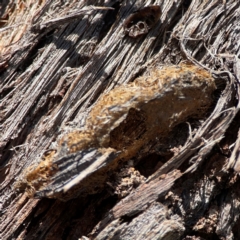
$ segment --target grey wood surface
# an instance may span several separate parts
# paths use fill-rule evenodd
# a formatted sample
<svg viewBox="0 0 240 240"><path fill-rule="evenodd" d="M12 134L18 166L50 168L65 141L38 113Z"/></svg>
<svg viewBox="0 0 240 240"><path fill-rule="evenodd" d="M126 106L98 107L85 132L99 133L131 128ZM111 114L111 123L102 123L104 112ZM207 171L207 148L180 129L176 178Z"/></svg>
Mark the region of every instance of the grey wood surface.
<svg viewBox="0 0 240 240"><path fill-rule="evenodd" d="M175 239L239 239L239 166L239 128L240 32L240 4L237 0L147 1L114 1L108 0L82 1L53 1L39 2L38 8L35 1L29 1L23 15L14 1L9 1L5 10L9 15L16 14L15 19L5 25L1 25L0 88L0 239ZM210 72L216 81L218 89L214 94L214 105L202 119L190 119L176 126L170 134L160 142L152 142L145 145L144 153L132 157L128 164L145 177L135 186L131 183L122 196L116 188L122 189L124 180L131 180L139 173L133 172L116 181L126 167L126 163L120 164L116 171L106 171L108 178L106 183L83 195L65 202L58 199L40 198L29 198L27 191L19 191L14 187L28 169L39 164L47 151L58 148L60 139L71 131L84 127L86 119L92 108L102 96L117 87L131 82L139 76L149 75L153 69L183 63L192 63ZM123 26L125 19L136 10L148 5L160 5L162 12L159 21L144 35L137 38L132 38L126 35ZM93 178L103 177L100 173ZM2 19L6 17L1 9Z"/></svg>

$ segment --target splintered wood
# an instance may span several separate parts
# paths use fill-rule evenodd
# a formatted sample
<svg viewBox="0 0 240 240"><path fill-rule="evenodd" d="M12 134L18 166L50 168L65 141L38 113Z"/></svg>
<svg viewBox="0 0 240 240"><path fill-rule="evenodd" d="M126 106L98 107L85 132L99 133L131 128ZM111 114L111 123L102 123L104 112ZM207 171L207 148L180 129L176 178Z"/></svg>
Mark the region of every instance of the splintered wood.
<svg viewBox="0 0 240 240"><path fill-rule="evenodd" d="M56 152L51 152L46 155L38 166L32 166L26 170L22 178L16 183L16 188L23 189L30 195L28 196L58 198L64 200L74 198L81 194L90 194L99 191L106 183L108 172L116 170L120 162L128 160L137 155L139 151L151 141L155 139L162 139L168 135L174 126L185 121L190 117L203 118L213 102L212 94L216 88L214 80L210 73L193 65L181 65L177 66L167 66L161 69L152 69L149 75L137 78L134 82L121 86L117 87L108 93L103 95L92 109L87 119L85 128L81 130L76 130L69 133L59 140L58 147Z"/></svg>

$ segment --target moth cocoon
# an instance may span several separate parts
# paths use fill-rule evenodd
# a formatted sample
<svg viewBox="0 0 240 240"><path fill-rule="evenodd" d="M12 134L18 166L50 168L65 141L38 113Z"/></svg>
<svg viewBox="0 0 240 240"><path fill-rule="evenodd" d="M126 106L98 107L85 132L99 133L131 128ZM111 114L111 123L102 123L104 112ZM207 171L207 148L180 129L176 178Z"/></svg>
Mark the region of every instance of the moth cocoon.
<svg viewBox="0 0 240 240"><path fill-rule="evenodd" d="M178 124L184 121L191 116L202 118L213 101L212 94L216 87L215 82L210 73L193 65L181 65L179 66L167 66L161 69L153 69L148 76L139 77L133 82L116 88L101 97L88 116L86 123L86 128L92 131L100 147L113 147L119 150L129 148L129 135L134 146L139 139L144 144L152 138L167 135L172 128ZM105 120L100 119L96 116L105 116Z"/></svg>
<svg viewBox="0 0 240 240"><path fill-rule="evenodd" d="M75 197L84 189L89 192L93 193L96 185L102 186L106 180L107 176L107 171L116 169L118 165L118 160L128 160L137 154L143 147L148 145L150 141L156 140L160 141L169 134L173 127L185 121L190 117L203 118L213 102L213 93L216 88L215 82L210 73L205 70L193 65L182 64L177 66L166 66L161 69L152 69L149 74L138 78L133 82L117 87L108 93L102 95L96 104L94 105L87 118L85 129L71 132L65 135L59 142L59 146L55 155L51 155L51 166L56 166L58 170L53 172L49 167L41 168L37 167L25 173L22 182L24 182L26 189L31 189L31 195L34 191L36 196L44 197L44 196L64 199L63 195L68 191L73 190L73 194L68 193L67 199ZM48 178L41 181L41 175Z"/></svg>

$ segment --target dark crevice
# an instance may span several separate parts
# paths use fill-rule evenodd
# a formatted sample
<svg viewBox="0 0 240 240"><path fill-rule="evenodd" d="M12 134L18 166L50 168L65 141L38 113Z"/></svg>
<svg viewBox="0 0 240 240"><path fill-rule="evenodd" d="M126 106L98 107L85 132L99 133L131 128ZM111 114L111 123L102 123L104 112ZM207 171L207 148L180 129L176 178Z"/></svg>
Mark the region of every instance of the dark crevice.
<svg viewBox="0 0 240 240"><path fill-rule="evenodd" d="M14 87L4 87L0 92L0 99L2 99L12 91L16 88Z"/></svg>
<svg viewBox="0 0 240 240"><path fill-rule="evenodd" d="M104 23L100 33L98 42L101 42L102 40L106 35L111 28L115 21L116 21L117 17L117 15L119 11L121 5L120 5L122 1L116 1L111 7L115 9L113 10L108 10L105 16L102 21Z"/></svg>
<svg viewBox="0 0 240 240"><path fill-rule="evenodd" d="M9 14L7 13L9 12L13 12L15 7L15 5L14 1L6 0L1 0L0 9L0 28L4 27L8 21L9 17ZM8 9L10 10L7 12L6 11Z"/></svg>
<svg viewBox="0 0 240 240"><path fill-rule="evenodd" d="M66 203L68 209L67 211L73 213L71 217L68 226L64 230L63 234L62 239L68 239L72 238L73 239L75 235L82 236L87 236L92 230L96 224L104 218L109 211L116 203L118 199L114 196L110 196L106 191L102 191L104 192L98 194L90 195L84 199L80 199L71 200Z"/></svg>
<svg viewBox="0 0 240 240"><path fill-rule="evenodd" d="M160 35L157 40L156 45L153 50L153 54L155 54L159 52L162 47L162 45L168 43L168 42L173 30L179 22L182 17L183 17L185 13L188 9L192 1L193 0L184 0L181 6L176 12L172 20L168 25L165 30L165 38L163 43L163 34Z"/></svg>
<svg viewBox="0 0 240 240"><path fill-rule="evenodd" d="M33 63L34 59L38 56L40 49L46 48L45 47L46 45L52 42L54 29L50 32L49 32L40 39L39 40L37 44L34 47L28 54L24 59L24 61L20 64L16 70L17 71L21 72L25 72L28 67Z"/></svg>
<svg viewBox="0 0 240 240"><path fill-rule="evenodd" d="M44 217L45 215L54 204L55 202L55 200L49 199L42 199L38 204L37 208L35 208L33 213L32 214L31 220L30 223L27 228L26 235L27 235L29 231L33 229L37 229L39 226L39 221L41 221ZM41 234L40 230L39 232L39 236ZM23 228L24 230L24 225Z"/></svg>
<svg viewBox="0 0 240 240"><path fill-rule="evenodd" d="M170 159L174 156L174 151L180 151L182 145L183 146L187 140L189 136L189 128L188 124L184 123L182 123L173 128L173 129L167 138L161 139L150 144L151 147L148 155L144 154L146 155L140 159L135 160L137 163L135 167L143 176L148 177L158 170L158 169ZM192 119L188 119L188 123L190 124L193 129L197 127L199 125L197 120ZM187 169L188 165L188 163L187 166L182 167Z"/></svg>
<svg viewBox="0 0 240 240"><path fill-rule="evenodd" d="M132 212L131 211L131 216L127 216L127 215L121 217L120 219L122 223L130 223L131 221L142 213L142 211L138 211L134 213Z"/></svg>

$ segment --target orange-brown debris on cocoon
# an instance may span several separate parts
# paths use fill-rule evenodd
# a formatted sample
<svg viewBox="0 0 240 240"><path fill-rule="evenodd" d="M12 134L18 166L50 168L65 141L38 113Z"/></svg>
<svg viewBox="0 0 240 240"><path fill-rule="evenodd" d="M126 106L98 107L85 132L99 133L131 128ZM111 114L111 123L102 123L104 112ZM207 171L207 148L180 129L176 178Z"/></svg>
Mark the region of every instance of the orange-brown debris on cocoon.
<svg viewBox="0 0 240 240"><path fill-rule="evenodd" d="M33 166L35 165L29 167L25 170L25 174L21 179L17 181L14 187L20 190L25 189L29 197L33 197L34 193L35 193L36 189L39 189L44 186L49 182L51 177L55 174L57 170L57 166L53 163L53 159L56 152L57 151L51 150L53 151L50 151L45 155L37 166Z"/></svg>
<svg viewBox="0 0 240 240"><path fill-rule="evenodd" d="M79 151L80 150L89 148L94 146L97 145L96 140L95 142L94 132L86 130L84 131L77 130L67 134L60 139L59 143L60 149L62 145L66 143L68 148L68 150L70 153Z"/></svg>

